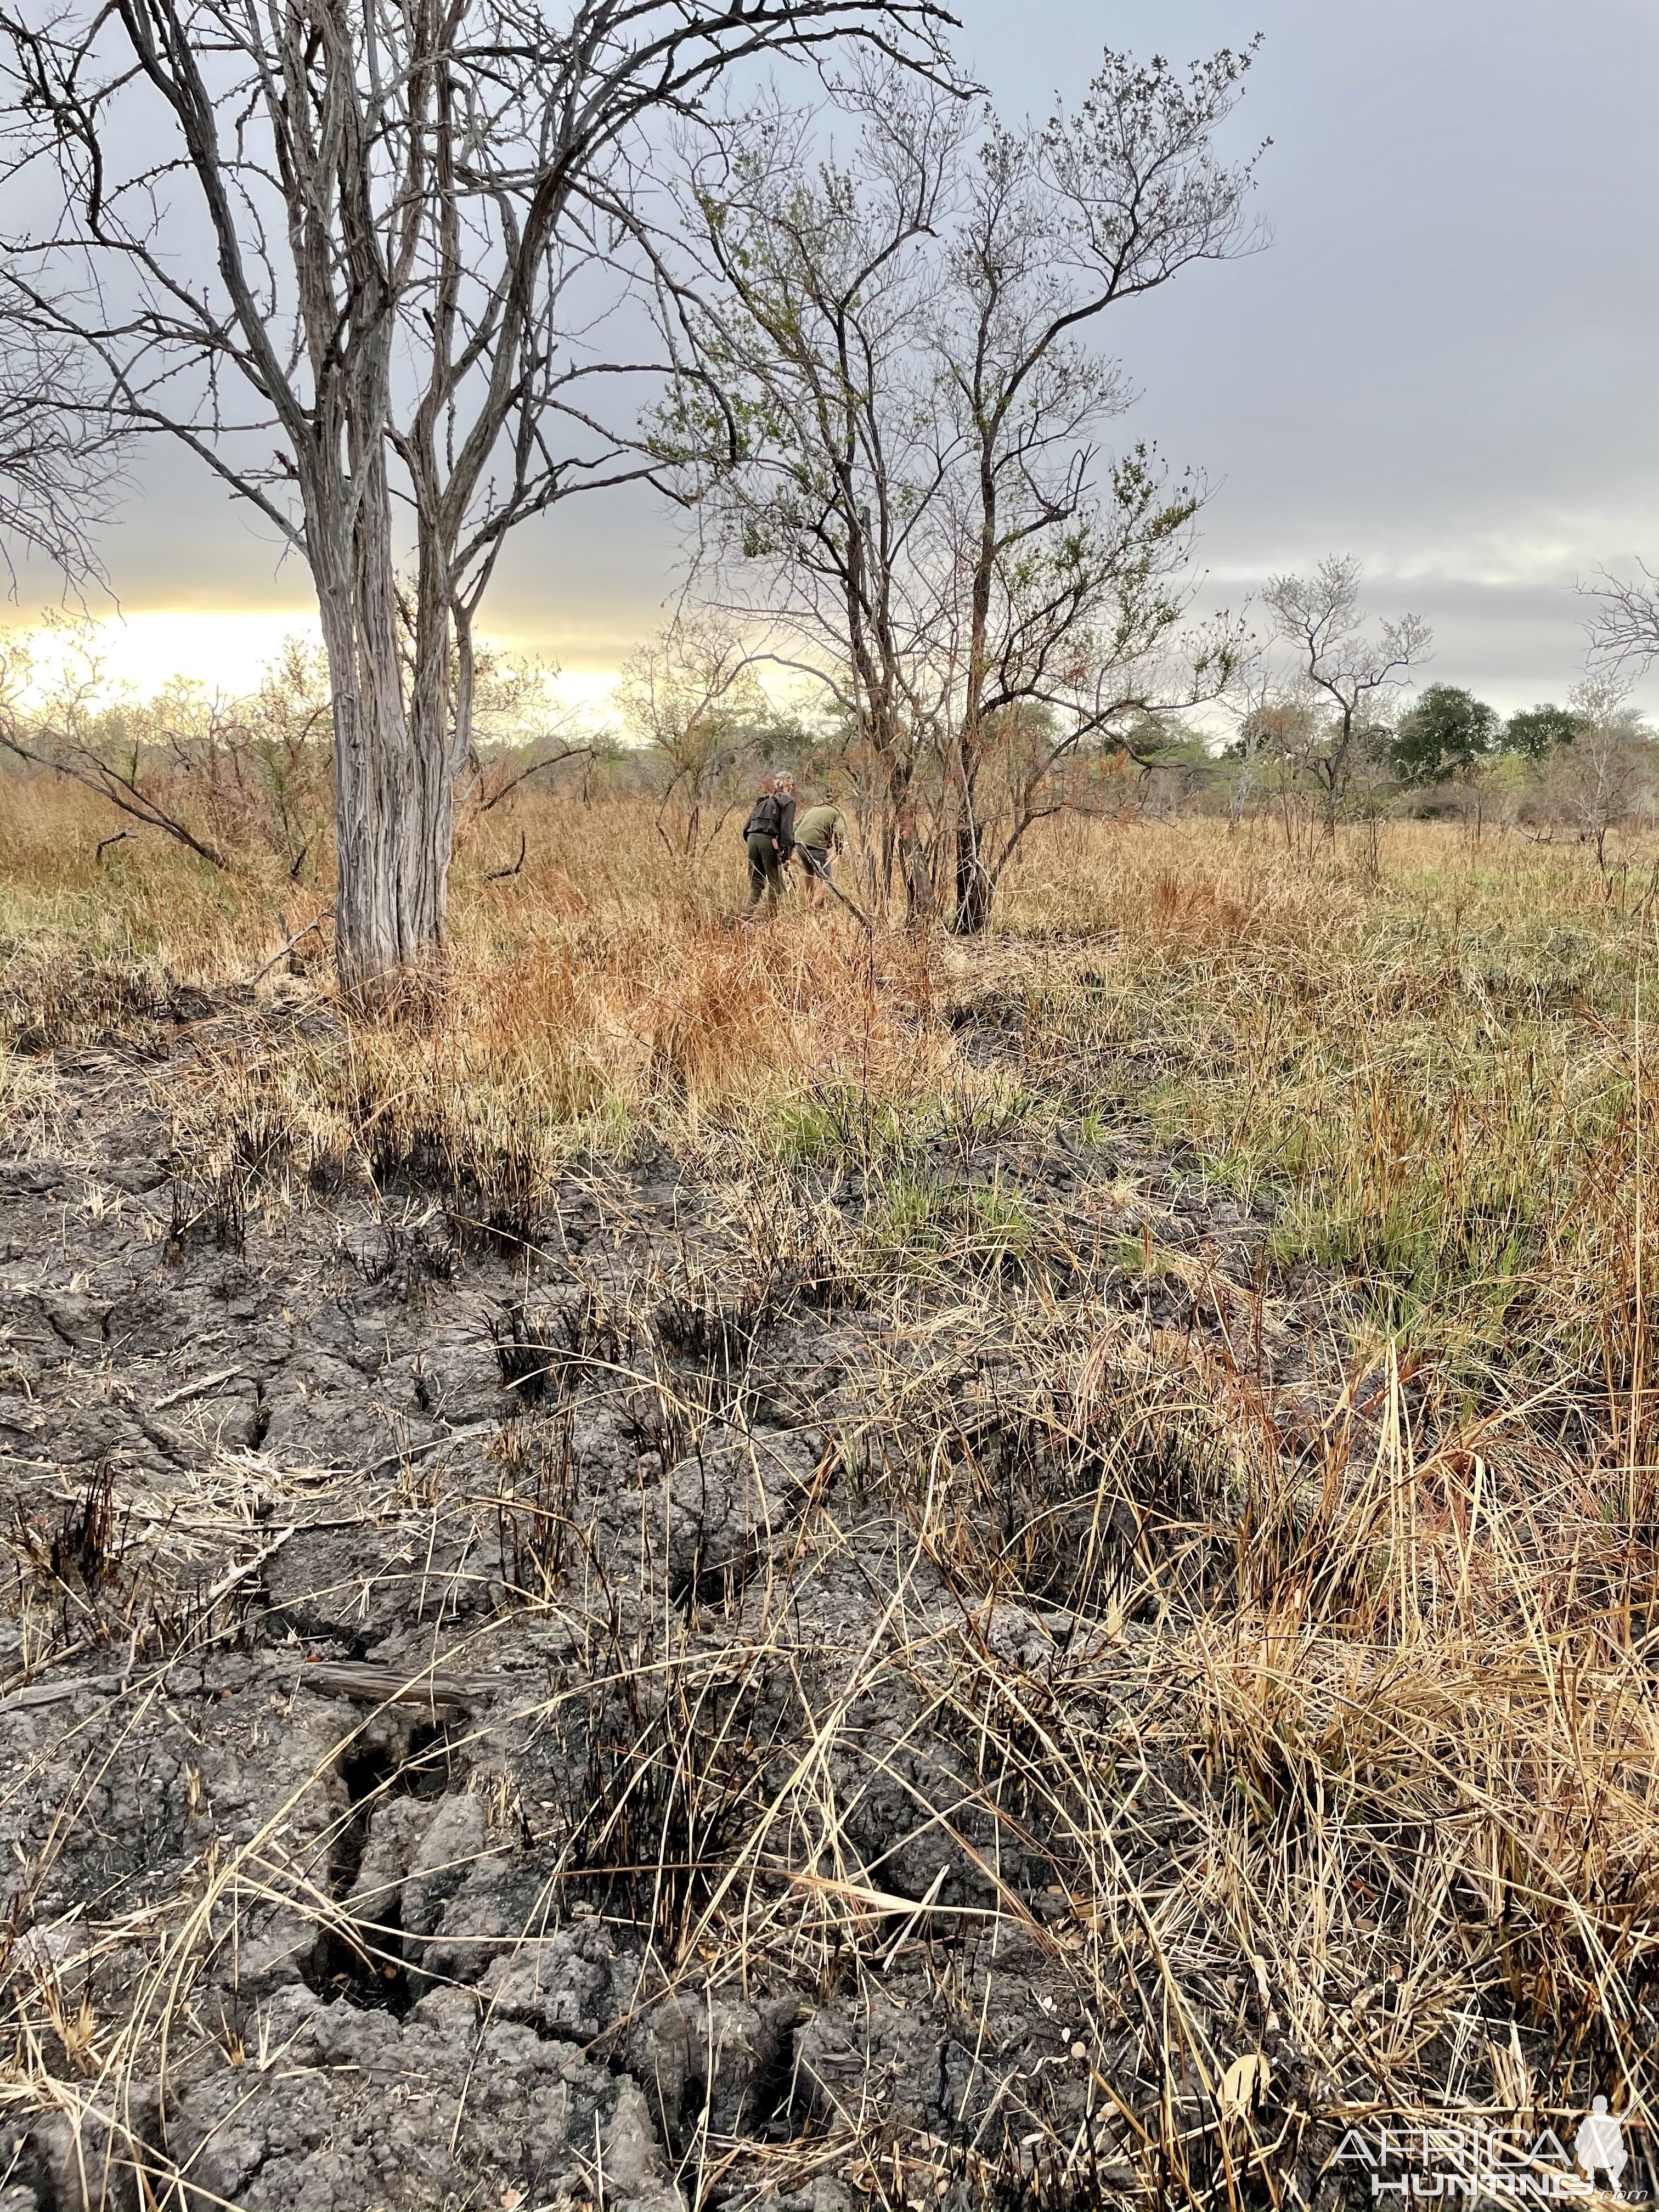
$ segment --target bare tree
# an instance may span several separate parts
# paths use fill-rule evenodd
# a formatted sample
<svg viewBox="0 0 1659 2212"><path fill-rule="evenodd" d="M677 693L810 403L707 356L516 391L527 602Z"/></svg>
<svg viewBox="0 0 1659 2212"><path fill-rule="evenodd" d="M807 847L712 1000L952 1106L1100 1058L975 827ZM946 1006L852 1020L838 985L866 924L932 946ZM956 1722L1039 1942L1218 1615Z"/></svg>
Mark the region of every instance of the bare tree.
<svg viewBox="0 0 1659 2212"><path fill-rule="evenodd" d="M1377 726L1379 697L1402 684L1408 670L1428 658L1433 633L1419 617L1408 613L1397 623L1383 623L1374 637L1366 635L1367 619L1359 608L1360 565L1352 556L1329 556L1309 580L1288 574L1271 577L1264 597L1280 637L1292 646L1304 678L1331 702L1331 725L1322 744L1310 751L1307 766L1320 791L1325 836L1333 842L1342 804L1358 769L1367 731Z"/></svg>
<svg viewBox="0 0 1659 2212"><path fill-rule="evenodd" d="M1249 173L1216 161L1210 137L1231 108L1249 58L1224 52L1186 76L1109 54L1078 115L1016 134L987 116L976 137L939 102L867 82L849 102L865 125L855 157L810 167L811 123L776 113L737 123L697 175L705 240L703 380L682 387L674 429L685 450L713 453L701 514L722 588L772 617L796 663L820 673L885 769L884 875L901 860L909 914L932 907L935 856L949 880L954 928L983 927L998 881L1030 825L1059 802L1056 764L1105 729L1158 705L1188 705L1230 674L1237 646L1212 636L1172 691L1164 652L1187 600L1176 581L1199 495L1138 447L1101 473L1095 434L1130 396L1115 366L1091 354L1079 333L1109 307L1159 287L1193 261L1242 251ZM999 775L995 835L981 807L985 765L1025 764L1013 782ZM933 768L933 836L924 851L917 803L922 764Z"/></svg>
<svg viewBox="0 0 1659 2212"><path fill-rule="evenodd" d="M1595 603L1589 624L1591 665L1611 674L1640 675L1659 659L1659 575L1638 561L1638 580L1622 579L1603 570L1595 584L1578 586L1579 592Z"/></svg>
<svg viewBox="0 0 1659 2212"><path fill-rule="evenodd" d="M953 532L966 590L950 783L956 806L953 929L971 933L985 927L996 884L1042 804L1052 768L1068 750L1158 703L1159 653L1181 617L1187 594L1174 587L1201 495L1190 481L1171 488L1143 446L1115 462L1103 497L1094 486L1095 428L1129 404L1121 371L1087 351L1079 334L1109 307L1163 287L1194 262L1231 258L1255 242L1244 215L1254 164L1230 167L1216 159L1212 136L1232 108L1251 56L1224 50L1180 77L1160 57L1144 65L1109 51L1075 117L1059 114L1041 133L987 128L950 251L938 368L952 406L963 464L946 481L959 498ZM1054 744L1032 759L994 847L988 851L978 787L992 724L1009 709L1039 704L1059 710ZM1224 632L1206 638L1172 703L1188 707L1230 679L1238 647Z"/></svg>
<svg viewBox="0 0 1659 2212"><path fill-rule="evenodd" d="M769 708L742 639L718 618L688 617L678 621L636 650L622 669L615 698L623 715L649 749L664 777L657 829L670 852L687 856L699 851L730 805L706 826L723 781L727 781L755 726L769 718Z"/></svg>
<svg viewBox="0 0 1659 2212"><path fill-rule="evenodd" d="M60 570L72 588L100 574L95 542L98 526L107 518L122 488L123 439L107 413L89 401L84 368L75 349L21 319L0 313L0 556L15 594L19 557L34 555Z"/></svg>
<svg viewBox="0 0 1659 2212"><path fill-rule="evenodd" d="M693 200L701 219L696 333L699 372L679 381L664 415L664 453L678 462L697 522L701 581L726 609L767 633L767 656L824 684L866 757L880 824L878 873L888 891L898 870L910 915L931 908L932 886L911 788L929 753L941 706L927 648L938 607L922 542L946 465L927 368L917 344L933 318L937 275L927 250L945 207L965 121L959 105L880 72L845 94L866 122L868 159L855 167L815 160L813 118L775 104L728 123L716 148L692 165Z"/></svg>
<svg viewBox="0 0 1659 2212"><path fill-rule="evenodd" d="M1629 702L1630 678L1605 672L1589 678L1572 692L1570 705L1579 726L1571 743L1555 749L1546 771L1546 802L1594 847L1598 869L1607 878L1607 840L1613 827L1631 812L1655 752L1638 712Z"/></svg>
<svg viewBox="0 0 1659 2212"><path fill-rule="evenodd" d="M455 777L470 749L472 625L508 532L573 492L647 473L651 460L612 428L600 394L644 362L599 357L582 336L602 315L620 241L640 232L637 213L654 118L695 118L712 87L734 68L772 52L810 55L842 39L866 40L900 64L942 68L933 0L579 0L563 21L529 0L300 0L266 10L250 0L42 0L1 15L12 180L38 173L16 199L54 210L46 226L0 239L15 307L46 344L75 343L113 420L178 438L310 566L331 679L338 835L337 951L343 981L357 995L378 998L404 971L431 963L443 940Z"/></svg>

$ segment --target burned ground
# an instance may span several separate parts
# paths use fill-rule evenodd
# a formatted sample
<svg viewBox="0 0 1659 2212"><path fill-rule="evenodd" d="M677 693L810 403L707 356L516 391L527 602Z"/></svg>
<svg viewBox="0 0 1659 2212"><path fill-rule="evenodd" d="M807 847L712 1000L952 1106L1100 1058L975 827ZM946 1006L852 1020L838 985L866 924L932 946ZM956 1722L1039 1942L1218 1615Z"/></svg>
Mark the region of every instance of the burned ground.
<svg viewBox="0 0 1659 2212"><path fill-rule="evenodd" d="M254 1109L262 1066L330 1032L333 1017L299 989L276 1007L198 995L112 1010L103 1042L32 1037L0 1169L0 1458L9 1558L0 1637L0 1844L9 1898L3 1957L16 2049L3 2086L0 2207L261 2208L1031 2206L1218 2196L1312 2203L1340 2191L1338 2116L1449 2081L1521 2108L1492 2003L1541 1946L1577 1941L1647 2002L1641 1911L1606 1937L1647 1877L1632 1863L1576 1899L1507 1850L1534 1750L1518 1744L1486 1826L1455 1777L1432 1699L1416 1739L1364 1720L1410 1663L1384 1649L1394 1492L1354 1474L1431 1448L1397 1365L1353 1360L1340 1285L1273 1267L1267 1213L1205 1183L1194 1159L1072 1112L961 1117L898 1156L861 1146L717 1178L647 1141L540 1184L509 1156L457 1160L435 1134L331 1150ZM1043 1040L999 1007L957 1018L967 1060L1042 1066ZM1594 2008L1566 2003L1552 2051L1603 2051ZM1546 2030L1518 2002L1503 2017L1522 2073ZM1483 1697L1514 1652L1464 1652ZM1432 1945L1413 1922L1427 1886L1443 1917Z"/></svg>

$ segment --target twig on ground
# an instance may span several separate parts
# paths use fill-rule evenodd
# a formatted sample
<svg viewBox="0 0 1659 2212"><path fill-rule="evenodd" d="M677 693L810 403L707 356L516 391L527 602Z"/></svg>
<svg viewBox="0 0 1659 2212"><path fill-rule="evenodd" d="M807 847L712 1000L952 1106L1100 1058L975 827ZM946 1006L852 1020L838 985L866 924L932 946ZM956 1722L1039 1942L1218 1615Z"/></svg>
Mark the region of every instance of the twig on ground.
<svg viewBox="0 0 1659 2212"><path fill-rule="evenodd" d="M873 936L875 925L851 897L835 884L831 877L826 874L809 879L822 882L826 889L850 912L867 933Z"/></svg>
<svg viewBox="0 0 1659 2212"><path fill-rule="evenodd" d="M239 1367L230 1367L191 1381L167 1393L153 1402L150 1412L156 1413L195 1397L209 1394L222 1383L236 1378L241 1371Z"/></svg>
<svg viewBox="0 0 1659 2212"><path fill-rule="evenodd" d="M307 1663L296 1676L295 1688L325 1694L356 1698L375 1704L412 1704L431 1708L447 1706L469 1712L481 1692L481 1686L436 1673L412 1679L398 1668L357 1663L317 1662Z"/></svg>
<svg viewBox="0 0 1659 2212"><path fill-rule="evenodd" d="M248 988L255 986L308 935L320 927L324 922L334 919L331 909L315 918L289 937L279 951L248 980Z"/></svg>

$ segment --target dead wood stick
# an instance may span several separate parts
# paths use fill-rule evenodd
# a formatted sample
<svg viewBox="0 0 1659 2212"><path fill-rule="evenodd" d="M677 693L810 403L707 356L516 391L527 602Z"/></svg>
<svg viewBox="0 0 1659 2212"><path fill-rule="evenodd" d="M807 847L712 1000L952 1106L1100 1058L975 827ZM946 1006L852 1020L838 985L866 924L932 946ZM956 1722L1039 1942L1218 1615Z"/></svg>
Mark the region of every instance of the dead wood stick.
<svg viewBox="0 0 1659 2212"><path fill-rule="evenodd" d="M224 1382L240 1376L241 1370L232 1367L187 1382L154 1401L150 1408L151 1413L157 1413L174 1405L210 1392Z"/></svg>
<svg viewBox="0 0 1659 2212"><path fill-rule="evenodd" d="M489 872L486 874L484 880L490 882L507 879L516 876L522 871L527 850L527 839L525 832L521 831L520 853L515 862L510 866Z"/></svg>
<svg viewBox="0 0 1659 2212"><path fill-rule="evenodd" d="M206 1593L201 1602L204 1617L241 1582L257 1571L282 1549L303 1524L289 1524L276 1533L272 1541L228 1572Z"/></svg>
<svg viewBox="0 0 1659 2212"><path fill-rule="evenodd" d="M64 752L40 753L24 745L10 730L0 725L0 745L26 761L48 769L92 791L144 826L159 829L169 834L222 872L229 866L224 856L197 837L140 788L135 778L125 775L87 746L71 745Z"/></svg>
<svg viewBox="0 0 1659 2212"><path fill-rule="evenodd" d="M116 1674L99 1676L70 1678L60 1683L40 1683L24 1688L0 1700L0 1715L62 1701L82 1692L105 1695L114 1695L121 1686L121 1677Z"/></svg>
<svg viewBox="0 0 1659 2212"><path fill-rule="evenodd" d="M256 985L308 934L319 928L324 921L333 919L332 909L318 916L289 938L279 951L249 979L248 988Z"/></svg>
<svg viewBox="0 0 1659 2212"><path fill-rule="evenodd" d="M841 903L848 908L868 933L874 936L874 926L854 900L838 887L828 873L809 875L806 880L821 882Z"/></svg>
<svg viewBox="0 0 1659 2212"><path fill-rule="evenodd" d="M412 1704L432 1709L445 1705L468 1712L480 1692L480 1687L438 1673L411 1679L400 1669L359 1662L313 1662L303 1666L295 1683L295 1688L323 1694L353 1698L376 1704Z"/></svg>
<svg viewBox="0 0 1659 2212"><path fill-rule="evenodd" d="M49 1668L64 1663L91 1649L94 1639L82 1637L44 1660L25 1667L0 1684L0 1711L12 1701L12 1694L31 1682L31 1678Z"/></svg>

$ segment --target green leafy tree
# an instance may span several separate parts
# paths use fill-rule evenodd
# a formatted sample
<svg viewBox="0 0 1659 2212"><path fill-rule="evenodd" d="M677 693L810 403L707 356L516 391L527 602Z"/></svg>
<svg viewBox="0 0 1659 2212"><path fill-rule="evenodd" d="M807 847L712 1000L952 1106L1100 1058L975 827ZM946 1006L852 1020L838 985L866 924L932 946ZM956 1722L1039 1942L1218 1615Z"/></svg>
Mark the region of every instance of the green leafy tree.
<svg viewBox="0 0 1659 2212"><path fill-rule="evenodd" d="M1501 725L1497 710L1462 688L1438 684L1426 688L1417 704L1401 719L1391 750L1395 772L1407 782L1419 787L1438 782L1454 775L1468 774L1498 748Z"/></svg>
<svg viewBox="0 0 1659 2212"><path fill-rule="evenodd" d="M1505 725L1501 741L1503 750L1540 763L1560 747L1571 744L1582 727L1581 718L1570 709L1550 702L1515 712Z"/></svg>

